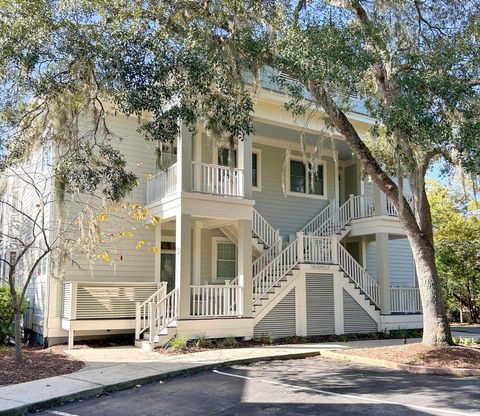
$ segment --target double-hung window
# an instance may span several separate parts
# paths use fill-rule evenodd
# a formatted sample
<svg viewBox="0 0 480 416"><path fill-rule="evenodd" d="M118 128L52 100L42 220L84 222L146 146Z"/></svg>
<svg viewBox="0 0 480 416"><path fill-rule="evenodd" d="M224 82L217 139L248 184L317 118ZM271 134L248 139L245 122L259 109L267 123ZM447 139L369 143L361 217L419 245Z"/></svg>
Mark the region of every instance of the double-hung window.
<svg viewBox="0 0 480 416"><path fill-rule="evenodd" d="M311 163L305 164L301 161L295 160L290 160L290 192L304 194L320 196L325 196L325 185L324 164L319 164L315 170Z"/></svg>
<svg viewBox="0 0 480 416"><path fill-rule="evenodd" d="M260 186L260 155L259 151L254 149L252 152L252 187L259 190ZM229 149L224 147L218 148L218 165L223 166L229 166L229 160L228 162L229 154ZM236 167L238 166L237 161L237 151L235 148L233 155L233 162L234 162L233 166Z"/></svg>
<svg viewBox="0 0 480 416"><path fill-rule="evenodd" d="M233 280L236 276L236 245L228 241L221 241L217 240L216 242L216 280Z"/></svg>

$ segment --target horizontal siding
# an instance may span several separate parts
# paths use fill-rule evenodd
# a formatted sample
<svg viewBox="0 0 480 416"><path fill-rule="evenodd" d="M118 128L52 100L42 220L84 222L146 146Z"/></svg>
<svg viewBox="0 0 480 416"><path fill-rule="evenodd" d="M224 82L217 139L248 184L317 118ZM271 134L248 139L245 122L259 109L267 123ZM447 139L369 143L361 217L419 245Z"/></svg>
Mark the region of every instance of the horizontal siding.
<svg viewBox="0 0 480 416"><path fill-rule="evenodd" d="M334 303L333 275L308 274L307 272L306 277L307 330L307 336L320 335L335 334Z"/></svg>
<svg viewBox="0 0 480 416"><path fill-rule="evenodd" d="M344 317L344 333L359 333L378 332L378 325L358 303L343 289Z"/></svg>
<svg viewBox="0 0 480 416"><path fill-rule="evenodd" d="M401 287L415 287L415 276L413 256L411 248L408 239L404 238L389 238L389 251L390 261L389 265L390 283L392 287L400 286Z"/></svg>
<svg viewBox="0 0 480 416"><path fill-rule="evenodd" d="M285 195L282 185L283 171L286 149L258 144L254 141L253 148L261 150L261 191L254 191L253 196L256 208L267 220L273 227L280 230L282 235L287 236L295 234L328 204L328 200L298 196ZM325 157L327 181L327 195L328 199L333 199L335 195L335 184L334 163L332 158Z"/></svg>
<svg viewBox="0 0 480 416"><path fill-rule="evenodd" d="M266 335L271 335L278 338L292 336L296 335L296 319L295 296L295 289L292 289L278 304L274 306L270 312L263 318L259 322L254 329L254 336L258 337Z"/></svg>
<svg viewBox="0 0 480 416"><path fill-rule="evenodd" d="M366 269L371 276L375 279L378 280L377 271L377 261L376 242L374 238L368 238L366 242Z"/></svg>

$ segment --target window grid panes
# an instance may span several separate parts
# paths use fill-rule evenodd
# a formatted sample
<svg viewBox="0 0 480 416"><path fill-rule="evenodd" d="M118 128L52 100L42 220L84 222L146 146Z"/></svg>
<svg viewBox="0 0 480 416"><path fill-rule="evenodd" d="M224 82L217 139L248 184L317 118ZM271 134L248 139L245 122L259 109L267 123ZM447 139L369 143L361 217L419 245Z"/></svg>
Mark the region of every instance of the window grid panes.
<svg viewBox="0 0 480 416"><path fill-rule="evenodd" d="M308 163L308 171L305 166L305 165L302 161L290 160L290 192L305 193L315 195L324 195L325 190L324 187L324 169L323 165L318 165L316 172L313 171L313 166Z"/></svg>
<svg viewBox="0 0 480 416"><path fill-rule="evenodd" d="M226 243L219 242L217 245L217 278L234 278L236 275L236 246L232 243Z"/></svg>

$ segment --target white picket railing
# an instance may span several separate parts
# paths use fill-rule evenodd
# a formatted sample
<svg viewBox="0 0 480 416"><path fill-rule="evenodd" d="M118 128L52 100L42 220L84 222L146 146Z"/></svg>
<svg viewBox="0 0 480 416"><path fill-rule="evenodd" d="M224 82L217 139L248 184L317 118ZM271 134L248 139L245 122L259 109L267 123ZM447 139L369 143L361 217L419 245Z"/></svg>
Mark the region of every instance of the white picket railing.
<svg viewBox="0 0 480 416"><path fill-rule="evenodd" d="M242 288L237 285L205 285L191 286L191 308L190 315L194 317L217 316L238 316L242 315Z"/></svg>
<svg viewBox="0 0 480 416"><path fill-rule="evenodd" d="M177 190L177 162L166 169L160 172L151 178L147 182L147 205L155 201L175 193Z"/></svg>
<svg viewBox="0 0 480 416"><path fill-rule="evenodd" d="M422 311L422 307L421 302L420 293L418 288L392 287L390 290L390 304L392 313L418 313Z"/></svg>
<svg viewBox="0 0 480 416"><path fill-rule="evenodd" d="M367 218L375 215L375 198L373 194L361 194L363 195L352 196L351 199L352 208L351 211L352 215L352 219Z"/></svg>
<svg viewBox="0 0 480 416"><path fill-rule="evenodd" d="M253 277L253 304L257 304L260 299L264 298L269 291L296 265L298 264L298 239L295 239L284 249L265 267L257 274Z"/></svg>
<svg viewBox="0 0 480 416"><path fill-rule="evenodd" d="M387 198L387 202L386 207L388 217L389 216L394 216L394 217L398 216L397 210L396 209L393 203L390 199ZM412 209L414 209L413 202L413 196L411 195L406 195L405 198Z"/></svg>
<svg viewBox="0 0 480 416"><path fill-rule="evenodd" d="M268 247L270 247L278 243L279 238L280 234L279 230L274 229L260 213L255 209L253 209L252 227L254 235L257 237Z"/></svg>
<svg viewBox="0 0 480 416"><path fill-rule="evenodd" d="M252 275L255 276L272 261L273 261L276 256L281 252L282 248L282 240L280 237L277 244L273 245L263 253L263 254L253 261L252 266Z"/></svg>
<svg viewBox="0 0 480 416"><path fill-rule="evenodd" d="M308 223L299 231L307 234L315 233L322 225L326 223L329 218L331 217L334 212L336 207L336 201L331 201L327 206Z"/></svg>
<svg viewBox="0 0 480 416"><path fill-rule="evenodd" d="M192 183L192 187L195 192L234 197L244 197L244 173L242 169L234 168L211 164L192 162L193 164L192 174L193 178Z"/></svg>
<svg viewBox="0 0 480 416"><path fill-rule="evenodd" d="M160 302L167 294L167 282L160 282L160 288L156 291L143 302L136 302L136 331L135 336L138 340L142 334L151 327L151 304L156 304Z"/></svg>
<svg viewBox="0 0 480 416"><path fill-rule="evenodd" d="M378 306L380 305L379 298L379 285L367 272L348 252L341 244L337 242L337 259L338 263L342 269L355 283L365 294L372 302Z"/></svg>
<svg viewBox="0 0 480 416"><path fill-rule="evenodd" d="M299 248L299 260L300 262L316 264L332 264L333 260L332 251L332 237L321 237L308 235L308 236L303 235L298 237L303 238L303 246ZM303 258L301 252L303 247Z"/></svg>
<svg viewBox="0 0 480 416"><path fill-rule="evenodd" d="M351 197L347 201L336 210L333 213L313 234L317 236L327 236L336 234L350 222L352 218L351 215Z"/></svg>

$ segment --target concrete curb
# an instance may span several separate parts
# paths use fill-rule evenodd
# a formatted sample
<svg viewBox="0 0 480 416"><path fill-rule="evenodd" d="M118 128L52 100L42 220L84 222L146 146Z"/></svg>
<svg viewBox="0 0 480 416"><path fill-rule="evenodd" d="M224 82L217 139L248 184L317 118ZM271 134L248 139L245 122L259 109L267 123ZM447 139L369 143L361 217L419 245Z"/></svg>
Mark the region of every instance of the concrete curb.
<svg viewBox="0 0 480 416"><path fill-rule="evenodd" d="M87 398L107 393L126 389L141 385L160 381L169 378L177 376L193 374L198 372L216 369L223 367L235 365L248 364L264 361L300 359L312 357L321 355L320 351L307 351L309 352L289 353L266 356L252 357L241 359L235 359L215 362L206 364L194 365L188 368L170 371L161 371L157 374L128 380L128 381L112 383L113 384L98 385L98 387L88 388L83 390L49 399L44 400L33 403L23 403L19 406L13 407L5 411L0 411L0 415L5 416L15 416L22 415L26 413L50 408L57 405L70 401ZM62 376L65 377L77 373L72 373Z"/></svg>
<svg viewBox="0 0 480 416"><path fill-rule="evenodd" d="M389 361L350 354L345 354L332 351L321 351L320 355L323 357L328 358L345 361L348 361L361 364L387 368L391 369L404 371L415 374L422 374L439 375L459 377L480 377L480 369L454 368L442 368L419 366L397 363Z"/></svg>

